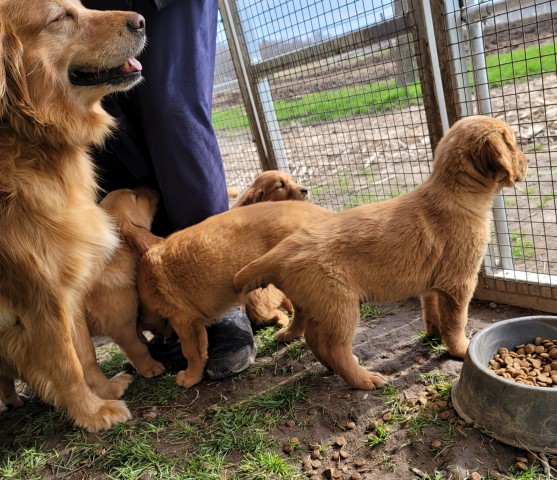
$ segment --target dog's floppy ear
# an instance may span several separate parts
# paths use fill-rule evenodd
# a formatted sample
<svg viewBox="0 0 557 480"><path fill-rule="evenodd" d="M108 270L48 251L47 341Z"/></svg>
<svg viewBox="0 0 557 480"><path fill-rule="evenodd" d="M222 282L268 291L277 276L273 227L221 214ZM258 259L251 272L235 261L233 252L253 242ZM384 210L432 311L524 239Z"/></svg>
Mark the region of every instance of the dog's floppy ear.
<svg viewBox="0 0 557 480"><path fill-rule="evenodd" d="M517 171L518 167L515 155L511 150L502 133L498 131L494 131L485 137L479 147L479 151L477 154L479 162L478 165L480 171L485 174L495 178L497 182L505 186L509 187L514 185L515 181L520 180L519 175Z"/></svg>
<svg viewBox="0 0 557 480"><path fill-rule="evenodd" d="M164 240L164 239L153 234L148 229L129 223L124 226L120 229L121 234L130 247L139 254L142 255L152 246Z"/></svg>
<svg viewBox="0 0 557 480"><path fill-rule="evenodd" d="M262 201L264 197L265 191L263 188L258 188L251 185L241 196L236 202L233 206L236 207L254 204Z"/></svg>
<svg viewBox="0 0 557 480"><path fill-rule="evenodd" d="M28 110L27 106L30 104L29 96L23 62L23 47L21 43L14 34L7 27L4 23L0 21L0 117L4 117L9 107L18 106L18 110Z"/></svg>

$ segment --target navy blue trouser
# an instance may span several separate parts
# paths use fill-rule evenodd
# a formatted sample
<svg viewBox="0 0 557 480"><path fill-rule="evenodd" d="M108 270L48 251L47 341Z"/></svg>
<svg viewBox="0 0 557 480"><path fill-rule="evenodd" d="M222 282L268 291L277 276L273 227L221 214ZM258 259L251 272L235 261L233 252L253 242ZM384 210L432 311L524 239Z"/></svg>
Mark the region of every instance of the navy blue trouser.
<svg viewBox="0 0 557 480"><path fill-rule="evenodd" d="M211 122L212 94L216 41L217 15L217 0L175 0L158 12L149 0L84 0L84 6L97 9L132 9L145 16L148 45L139 58L143 66L144 82L130 91L109 97L104 102L105 109L118 119L119 128L103 149L94 151L94 159L99 171L101 187L107 191L146 184L161 192L161 205L153 227L155 234L164 235L199 222L212 215L229 209L222 159Z"/></svg>

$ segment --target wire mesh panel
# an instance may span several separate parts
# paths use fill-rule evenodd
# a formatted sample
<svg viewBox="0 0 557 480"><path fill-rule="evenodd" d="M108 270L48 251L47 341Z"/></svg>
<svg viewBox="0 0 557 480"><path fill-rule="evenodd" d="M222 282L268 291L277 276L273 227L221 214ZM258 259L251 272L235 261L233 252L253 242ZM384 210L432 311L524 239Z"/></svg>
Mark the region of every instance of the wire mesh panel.
<svg viewBox="0 0 557 480"><path fill-rule="evenodd" d="M555 27L557 12L557 2L545 0L530 3L509 1L471 2L456 14L461 16L462 22L452 19L447 23L460 30L459 58L454 58L455 71L463 65L468 78L455 82L461 90L457 96L462 100L470 100L472 107L466 113L483 113L504 120L512 126L521 147L529 159L529 169L526 181L504 191L494 211L493 242L486 258L485 275L499 280L490 284L492 289L513 293L555 298L555 292L549 287L557 284L557 226L554 179L557 174L555 160L557 133L557 93ZM458 36L454 32L448 32L453 39Z"/></svg>
<svg viewBox="0 0 557 480"><path fill-rule="evenodd" d="M238 83L230 48L224 28L222 19L219 13L217 39L213 101L213 127L216 133L224 163L227 185L241 190L246 187L261 169L260 160L256 146L253 141L249 120L244 108L244 103Z"/></svg>
<svg viewBox="0 0 557 480"><path fill-rule="evenodd" d="M406 0L258 0L220 0L221 12L225 9L231 25L221 37L223 46L233 40L239 57L233 62L240 84L225 78L215 86L215 123L230 184L244 189L262 168L278 168L290 171L298 181L309 186L313 201L336 211L401 195L423 181L429 174L437 124L432 119L432 109L439 109L441 118L450 119L478 113L504 119L514 128L518 141L529 158L529 173L525 182L503 192L494 205L493 239L486 258L484 271L491 290L557 299L553 286L557 286L557 223L554 177L557 173L554 161L557 137L557 92L555 31L557 0L468 0L446 0L442 2ZM449 85L455 100L432 102L432 91L440 98L449 98L427 71L432 43L444 50L443 78L442 89ZM432 27L435 38L424 38Z"/></svg>
<svg viewBox="0 0 557 480"><path fill-rule="evenodd" d="M261 93L261 109L266 116L270 110L275 117L268 124L276 148L280 151L282 166L287 167L297 180L309 186L313 202L338 210L399 195L422 181L429 172L431 153L415 53L414 39L401 22L394 21L413 14L403 2L357 0L301 2L297 0L236 2L245 47L253 73L251 80ZM357 35L363 31L379 24L387 24L389 29L385 35ZM215 94L216 114L222 113L219 103L220 93ZM225 128L227 134L241 138L230 128ZM276 61L287 57L289 64L283 65ZM251 179L247 175L244 184Z"/></svg>

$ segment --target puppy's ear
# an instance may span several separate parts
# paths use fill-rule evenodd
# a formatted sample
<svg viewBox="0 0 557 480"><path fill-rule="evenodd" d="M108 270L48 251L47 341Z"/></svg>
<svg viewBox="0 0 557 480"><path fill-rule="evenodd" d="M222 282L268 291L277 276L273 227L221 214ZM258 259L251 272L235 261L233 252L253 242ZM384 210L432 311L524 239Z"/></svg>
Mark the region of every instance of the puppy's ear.
<svg viewBox="0 0 557 480"><path fill-rule="evenodd" d="M22 56L23 52L23 47L21 43L13 33L7 27L4 23L0 21L0 116L4 117L10 107L18 106L18 111L24 111L28 109L30 102Z"/></svg>
<svg viewBox="0 0 557 480"><path fill-rule="evenodd" d="M513 186L519 176L517 171L518 167L516 155L506 141L501 132L494 132L486 136L484 143L480 146L479 157L480 163L487 171L481 173L486 173L495 178L497 182L508 187Z"/></svg>
<svg viewBox="0 0 557 480"><path fill-rule="evenodd" d="M130 224L128 224L121 229L121 234L130 247L139 254L142 255L152 246L163 241L164 239L153 234L146 228Z"/></svg>
<svg viewBox="0 0 557 480"><path fill-rule="evenodd" d="M233 206L234 207L249 205L263 201L264 196L265 192L263 188L256 188L252 186L246 190L236 202Z"/></svg>

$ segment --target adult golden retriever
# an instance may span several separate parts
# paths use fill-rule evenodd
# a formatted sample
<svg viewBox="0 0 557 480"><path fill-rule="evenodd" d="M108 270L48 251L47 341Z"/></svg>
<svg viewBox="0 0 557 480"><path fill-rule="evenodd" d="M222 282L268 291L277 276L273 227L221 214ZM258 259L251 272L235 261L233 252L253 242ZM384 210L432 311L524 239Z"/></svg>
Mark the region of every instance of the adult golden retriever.
<svg viewBox="0 0 557 480"><path fill-rule="evenodd" d="M386 383L384 377L360 367L352 352L352 343L361 301L389 302L420 295L427 335L441 335L451 355L463 358L469 343L465 335L468 305L477 283L477 276L490 235L490 214L493 200L500 190L524 179L527 169L527 158L517 147L513 131L503 121L481 116L473 116L457 121L437 146L431 175L425 182L406 195L382 202L357 207L301 229L237 274L235 284L238 291L247 291L271 283L282 289L297 310L289 327L278 332L276 339L284 342L303 335L315 356L354 388L373 389Z"/></svg>
<svg viewBox="0 0 557 480"><path fill-rule="evenodd" d="M109 217L96 203L97 187L88 149L91 144L101 144L114 122L101 107L100 98L109 93L126 90L139 81L141 66L135 59L145 44L144 18L134 12L102 12L85 9L78 0L2 0L0 4L0 248L0 353L3 380L21 377L46 401L65 409L78 426L95 431L128 419L130 414L124 403L118 400L132 377L121 375L109 382L96 365L93 346L83 317L83 302L87 290L119 244Z"/></svg>
<svg viewBox="0 0 557 480"><path fill-rule="evenodd" d="M188 388L202 380L207 357L207 325L242 300L234 289L233 280L236 273L243 267L266 252L296 230L311 222L323 220L334 213L321 207L304 202L287 201L257 203L238 208L210 217L202 222L175 233L150 248L141 259L138 272L138 285L141 301L149 315L157 314L168 319L172 327L179 337L183 354L189 363L187 369L178 373L177 383Z"/></svg>
<svg viewBox="0 0 557 480"><path fill-rule="evenodd" d="M260 173L255 179L253 183L245 190L231 208L248 205L265 201L298 200L306 200L308 197L308 189L304 186L295 182L290 174L277 170L269 170Z"/></svg>
<svg viewBox="0 0 557 480"><path fill-rule="evenodd" d="M99 204L114 220L120 241L118 248L86 296L85 305L85 313L87 324L92 335L109 337L120 347L140 375L149 378L162 374L165 370L163 365L151 357L145 341L138 330L137 323L140 302L137 287L137 269L140 257L153 245L164 239L151 234L150 229L157 207L159 198L157 192L147 187L140 187L135 189L120 189L108 193Z"/></svg>

